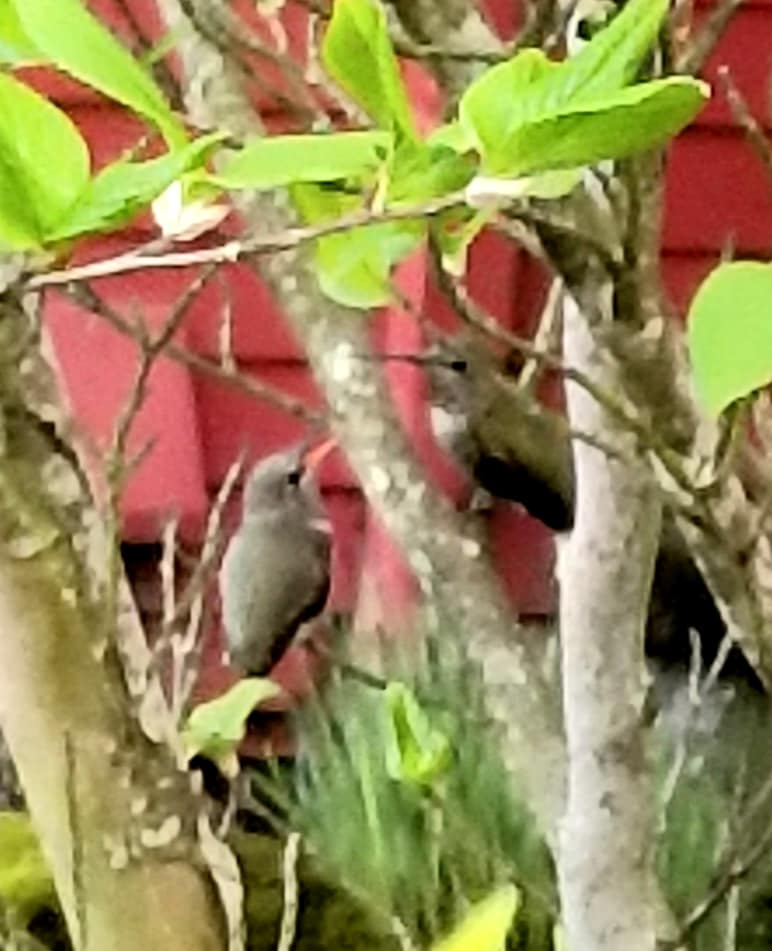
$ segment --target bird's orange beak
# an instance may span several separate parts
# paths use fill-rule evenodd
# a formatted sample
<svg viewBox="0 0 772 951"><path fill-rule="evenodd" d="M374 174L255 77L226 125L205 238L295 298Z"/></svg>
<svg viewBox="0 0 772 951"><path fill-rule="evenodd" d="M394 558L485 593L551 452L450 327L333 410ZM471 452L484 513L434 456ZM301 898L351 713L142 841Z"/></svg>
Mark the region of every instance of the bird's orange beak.
<svg viewBox="0 0 772 951"><path fill-rule="evenodd" d="M314 472L328 455L337 445L335 438L329 438L309 448L304 454L302 458L302 463L305 470L309 472Z"/></svg>

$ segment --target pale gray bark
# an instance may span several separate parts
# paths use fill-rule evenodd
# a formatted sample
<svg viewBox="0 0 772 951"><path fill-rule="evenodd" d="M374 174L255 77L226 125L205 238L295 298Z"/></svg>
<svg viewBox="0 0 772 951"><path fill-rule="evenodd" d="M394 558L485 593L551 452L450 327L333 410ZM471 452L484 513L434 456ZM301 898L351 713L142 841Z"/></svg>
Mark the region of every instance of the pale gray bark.
<svg viewBox="0 0 772 951"><path fill-rule="evenodd" d="M445 50L467 50L472 49L487 52L495 52L501 48L501 43L475 4L464 0L383 0L385 7L389 10L412 41L424 44L441 44ZM427 63L451 101L457 99L471 81L479 75L484 67L480 62L451 60L440 56L428 58Z"/></svg>
<svg viewBox="0 0 772 951"><path fill-rule="evenodd" d="M658 898L654 872L654 789L645 758L642 714L646 685L643 644L644 627L660 527L660 502L649 468L636 449L634 437L620 428L585 390L568 383L567 398L570 424L612 446L622 458L613 458L582 441L573 443L577 482L575 528L559 555L560 621L564 714L568 753L568 802L561 830L558 867L567 946L574 951L653 951L656 943ZM620 370L596 342L589 323L598 315L582 313L569 295L564 310L564 352L566 360L612 391L621 389ZM597 296L602 301L605 288L599 279Z"/></svg>

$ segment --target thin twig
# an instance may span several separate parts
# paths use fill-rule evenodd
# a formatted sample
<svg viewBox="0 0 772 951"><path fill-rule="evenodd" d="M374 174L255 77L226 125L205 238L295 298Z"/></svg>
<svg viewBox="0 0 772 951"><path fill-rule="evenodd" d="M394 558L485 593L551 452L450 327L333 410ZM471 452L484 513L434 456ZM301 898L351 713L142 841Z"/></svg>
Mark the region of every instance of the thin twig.
<svg viewBox="0 0 772 951"><path fill-rule="evenodd" d="M611 248L594 234L582 229L558 209L532 205L526 212L513 204L501 209L500 214L491 221L491 227L525 247L533 255L550 261L538 237L539 229L553 233L584 247L596 257L612 277L619 277L623 264L617 248Z"/></svg>
<svg viewBox="0 0 772 951"><path fill-rule="evenodd" d="M109 551L108 584L105 596L106 616L111 624L117 616L119 591L122 575L119 544L121 531L120 503L128 477L153 446L150 440L132 460L127 460L127 445L132 426L145 401L151 372L157 360L181 325L190 304L213 272L214 266L205 269L178 300L158 333L153 336L141 318L129 324L135 328L135 339L140 348L140 359L128 397L117 418L105 465L107 492L105 520L108 534L113 542Z"/></svg>
<svg viewBox="0 0 772 951"><path fill-rule="evenodd" d="M772 184L772 147L763 128L751 111L746 99L735 82L728 66L724 65L719 68L718 75L721 84L733 117L744 133L748 143L763 165L766 173Z"/></svg>
<svg viewBox="0 0 772 951"><path fill-rule="evenodd" d="M465 205L465 192L461 190L419 204L398 206L381 211L361 209L335 220L313 225L292 227L276 235L255 236L241 241L236 240L211 248L158 255L144 255L131 252L83 265L34 276L25 282L24 290L31 290L146 269L171 268L182 268L206 264L231 263L248 256L269 254L294 249L314 240L369 225L433 217L453 208Z"/></svg>
<svg viewBox="0 0 772 951"><path fill-rule="evenodd" d="M563 288L562 279L554 278L550 287L542 312L534 339L534 346L541 352L556 352L560 336L561 318L561 305ZM540 371L543 365L541 361L531 357L527 359L518 377L517 386L525 393L531 393L536 385Z"/></svg>
<svg viewBox="0 0 772 951"><path fill-rule="evenodd" d="M173 710L179 722L183 714L195 681L200 640L201 621L204 615L204 597L214 567L220 557L222 544L222 521L225 508L243 468L244 460L241 454L231 465L221 485L207 520L204 540L199 557L184 590L176 603L174 613L163 626L162 638L171 646L172 662L172 690ZM179 627L187 620L184 636L180 633Z"/></svg>
<svg viewBox="0 0 772 951"><path fill-rule="evenodd" d="M223 303L222 314L218 335L218 346L220 357L220 364L225 371L231 373L235 372L237 367L233 346L233 309L231 295L225 287L225 299Z"/></svg>
<svg viewBox="0 0 772 951"><path fill-rule="evenodd" d="M168 628L176 612L176 563L178 522L177 518L169 518L164 524L162 536L162 555L159 568L162 592L162 628Z"/></svg>
<svg viewBox="0 0 772 951"><path fill-rule="evenodd" d="M279 105L289 112L301 118L304 125L309 125L320 112L314 103L310 110L307 103L299 101L265 78L264 71L255 68L236 54L232 46L233 37L231 31L225 32L223 21L213 24L204 15L194 0L179 0L180 6L200 36L217 50L230 63L238 69L244 79L256 85ZM256 53L268 59L286 74L285 67L281 54L275 53L255 40L251 52ZM306 101L309 93L304 89L301 98ZM207 10L210 16L212 10Z"/></svg>
<svg viewBox="0 0 772 951"><path fill-rule="evenodd" d="M396 36L391 34L392 45L396 53L404 58L420 60L429 59L442 59L458 62L479 62L493 64L509 59L517 50L513 44L502 45L501 49L496 50L468 47L468 48L448 46L440 44L418 43L403 36ZM315 0L296 0L296 2L321 19L328 20L332 17L331 5Z"/></svg>
<svg viewBox="0 0 772 951"><path fill-rule="evenodd" d="M735 886L752 871L756 864L768 855L769 847L772 842L772 823L760 837L754 836L754 843L744 857L739 858L734 854L725 855L724 864L724 871L717 874L707 893L693 908L683 921L678 937L672 941L662 942L657 951L680 951L706 918ZM772 775L770 775L757 792L744 812L742 819L746 831L752 828L759 813L767 804L772 793ZM735 831L732 842L736 842L742 833L741 829Z"/></svg>
<svg viewBox="0 0 772 951"><path fill-rule="evenodd" d="M740 909L740 890L739 885L735 884L729 891L727 898L726 917L726 924L723 947L722 951L736 951L737 943L737 931Z"/></svg>
<svg viewBox="0 0 772 951"><path fill-rule="evenodd" d="M719 0L719 2L711 11L700 30L694 35L676 64L676 72L686 74L696 74L700 72L721 38L732 17L742 4L744 0Z"/></svg>
<svg viewBox="0 0 772 951"><path fill-rule="evenodd" d="M192 370L199 372L234 388L253 398L271 403L288 414L314 425L322 425L325 417L323 412L313 410L302 401L281 390L266 384L247 374L236 370L230 371L214 361L198 354L170 340L165 350L164 356ZM118 332L135 340L138 336L137 328L123 317L93 291L87 283L74 282L67 289L67 293L74 301L103 319Z"/></svg>
<svg viewBox="0 0 772 951"><path fill-rule="evenodd" d="M728 863L726 868L711 887L706 895L691 911L685 918L677 938L659 943L657 951L678 951L687 944L688 940L707 917L736 885L749 875L760 861L767 857L772 840L772 824L761 834L742 859L736 859Z"/></svg>
<svg viewBox="0 0 772 951"><path fill-rule="evenodd" d="M297 924L299 904L299 893L297 868L301 842L301 835L297 832L292 832L288 835L284 851L282 867L283 875L283 910L281 922L279 942L277 946L277 951L290 951L295 939Z"/></svg>
<svg viewBox="0 0 772 951"><path fill-rule="evenodd" d="M224 4L215 5L209 4L209 14L214 18L226 41L226 47L222 52L228 53L227 45L239 47L267 61L279 70L291 93L294 98L287 97L301 113L305 113L308 119L325 120L329 123L329 117L314 98L306 83L301 67L288 56L261 42L232 9Z"/></svg>
<svg viewBox="0 0 772 951"><path fill-rule="evenodd" d="M115 0L121 12L128 22L135 36L136 41L132 50L133 54L142 60L152 51L153 47L143 28L142 22L130 3L125 0ZM172 72L163 58L155 60L151 67L154 76L169 100L175 107L182 108L179 86Z"/></svg>
<svg viewBox="0 0 772 951"><path fill-rule="evenodd" d="M214 272L216 266L212 264L206 266L176 302L157 335L152 335L142 320L135 321L136 334L134 338L141 348L140 361L129 397L117 420L108 459L108 479L116 500L122 489L126 470L125 462L127 441L131 427L146 398L149 376L154 365L180 327L190 305Z"/></svg>

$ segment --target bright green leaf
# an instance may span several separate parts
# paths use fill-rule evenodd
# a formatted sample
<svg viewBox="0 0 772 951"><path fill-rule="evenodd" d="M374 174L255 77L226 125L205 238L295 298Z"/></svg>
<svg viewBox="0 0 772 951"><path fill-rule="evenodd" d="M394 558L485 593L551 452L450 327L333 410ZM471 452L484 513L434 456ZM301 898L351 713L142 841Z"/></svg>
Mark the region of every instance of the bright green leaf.
<svg viewBox="0 0 772 951"><path fill-rule="evenodd" d="M705 280L693 298L688 317L688 342L692 371L699 394L710 413L718 415L732 402L772 382L772 265L755 262L733 262L717 267Z"/></svg>
<svg viewBox="0 0 772 951"><path fill-rule="evenodd" d="M411 140L418 139L407 95L388 32L385 16L380 6L372 0L335 0L332 17L325 34L322 49L322 61L332 77L375 121L380 128L394 131Z"/></svg>
<svg viewBox="0 0 772 951"><path fill-rule="evenodd" d="M407 257L426 235L426 223L422 220L374 224L327 236L315 241L315 265L320 287L327 296L345 306L362 309L392 304L391 273L394 266ZM299 184L292 188L293 199L305 221L312 223L335 220L361 207L362 200L360 196L312 184Z"/></svg>
<svg viewBox="0 0 772 951"><path fill-rule="evenodd" d="M387 708L387 772L395 780L422 787L431 785L446 771L451 759L451 748L447 736L430 721L410 689L404 683L392 682L386 687L385 696Z"/></svg>
<svg viewBox="0 0 772 951"><path fill-rule="evenodd" d="M317 241L316 256L316 268L321 289L330 298L347 307L362 309L389 305L395 300L390 277L395 266L410 255L426 235L424 223L404 221L367 226L321 238Z"/></svg>
<svg viewBox="0 0 772 951"><path fill-rule="evenodd" d="M483 156L500 146L502 139L507 139L527 122L554 112L561 105L560 101L551 101L549 78L565 67L548 59L541 50L525 49L508 61L492 67L468 87L459 103L459 132L449 133L451 143L463 145L471 142Z"/></svg>
<svg viewBox="0 0 772 951"><path fill-rule="evenodd" d="M201 754L217 762L233 753L245 735L247 719L256 706L280 693L280 688L268 678L246 678L238 682L220 697L199 705L192 710L183 732L183 738L189 758Z"/></svg>
<svg viewBox="0 0 772 951"><path fill-rule="evenodd" d="M200 138L180 149L143 162L120 160L106 167L89 182L74 204L45 237L50 241L62 240L82 234L116 228L124 224L151 202L173 182L193 167L201 163L223 138L221 134L213 133Z"/></svg>
<svg viewBox="0 0 772 951"><path fill-rule="evenodd" d="M253 139L224 163L214 180L225 188L243 188L268 189L300 182L324 182L344 179L374 170L385 161L392 147L392 135L383 130L310 135L292 135Z"/></svg>
<svg viewBox="0 0 772 951"><path fill-rule="evenodd" d="M85 142L67 115L36 93L10 76L0 73L0 241L12 248L22 249L40 246L48 227L70 206L87 182L89 173L89 157Z"/></svg>
<svg viewBox="0 0 772 951"><path fill-rule="evenodd" d="M23 29L33 44L56 66L155 123L170 145L181 144L186 138L183 125L174 115L160 90L148 73L79 0L11 0Z"/></svg>
<svg viewBox="0 0 772 951"><path fill-rule="evenodd" d="M11 924L21 928L43 907L55 905L56 901L53 879L41 850L37 836L27 815L19 812L0 812L0 900L0 905L12 920Z"/></svg>
<svg viewBox="0 0 772 951"><path fill-rule="evenodd" d="M432 951L504 951L507 934L511 926L519 904L519 894L514 885L508 885L499 889L472 907L451 934L433 945Z"/></svg>
<svg viewBox="0 0 772 951"><path fill-rule="evenodd" d="M618 90L634 79L647 55L654 47L669 6L669 0L629 0L620 12L576 55L565 61L554 85L553 94L559 102L554 105L569 103L574 97L600 96Z"/></svg>
<svg viewBox="0 0 772 951"><path fill-rule="evenodd" d="M162 60L176 48L184 34L184 24L178 27L167 31L153 44L148 48L138 57L138 61L145 67L151 67Z"/></svg>
<svg viewBox="0 0 772 951"><path fill-rule="evenodd" d="M362 196L344 190L336 185L327 187L323 184L305 183L299 183L292 186L290 190L293 199L300 214L307 223L314 224L324 221L333 221L361 207L362 203Z"/></svg>
<svg viewBox="0 0 772 951"><path fill-rule="evenodd" d="M646 54L652 47L666 11L668 0L630 0L619 14L577 55L559 63L549 60L541 50L525 49L510 60L488 70L467 88L459 104L459 119L467 135L475 140L482 156L509 154L502 142L508 142L520 132L560 113L578 111L580 102L592 101L595 109L608 96L614 94L633 79ZM489 170L500 169L503 162L497 161Z"/></svg>
<svg viewBox="0 0 772 951"><path fill-rule="evenodd" d="M388 185L388 204L392 206L401 202L419 203L463 188L471 180L477 164L445 145L410 145L397 150L390 170L391 176Z"/></svg>
<svg viewBox="0 0 772 951"><path fill-rule="evenodd" d="M485 156L484 168L500 175L522 176L531 173L589 165L604 159L619 159L664 143L690 122L710 94L707 85L689 77L674 76L629 87L597 100L583 100L557 114L524 124L507 138L501 136Z"/></svg>
<svg viewBox="0 0 772 951"><path fill-rule="evenodd" d="M41 53L34 45L26 34L19 20L15 9L12 4L11 0L0 0L0 63L5 63L17 66L22 64L27 65L40 62L43 58Z"/></svg>
<svg viewBox="0 0 772 951"><path fill-rule="evenodd" d="M448 148L459 154L465 154L475 148L475 139L460 121L454 120L435 129L426 140L427 145Z"/></svg>

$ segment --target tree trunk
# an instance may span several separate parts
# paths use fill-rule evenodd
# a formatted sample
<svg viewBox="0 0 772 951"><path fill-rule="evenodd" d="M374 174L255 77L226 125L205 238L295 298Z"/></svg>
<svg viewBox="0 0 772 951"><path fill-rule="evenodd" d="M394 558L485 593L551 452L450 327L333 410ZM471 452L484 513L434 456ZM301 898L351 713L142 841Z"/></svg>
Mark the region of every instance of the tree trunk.
<svg viewBox="0 0 772 951"><path fill-rule="evenodd" d="M58 435L64 425L49 371L34 335L16 302L5 300L0 323L0 665L0 727L12 754L31 815L49 864L74 947L80 951L128 951L143 947L155 951L223 951L228 947L223 914L211 879L197 851L197 821L203 805L192 797L187 772L177 768L170 748L149 742L138 725L141 698L130 698L117 654L116 633L123 612L107 610L108 565L121 565L117 552L113 560L104 527L91 504L73 458Z"/></svg>
<svg viewBox="0 0 772 951"><path fill-rule="evenodd" d="M566 814L561 830L558 869L567 944L573 951L653 951L656 944L657 887L654 872L654 787L645 759L642 711L645 697L644 628L660 526L660 504L652 477L629 432L622 431L587 392L574 384L567 384L568 415L573 428L594 437L622 457L613 457L584 441L573 442L577 482L575 526L559 557L560 617L564 711L568 756L568 789ZM568 294L564 310L564 356L567 363L587 374L606 391L621 392L618 368L596 343L587 319Z"/></svg>

